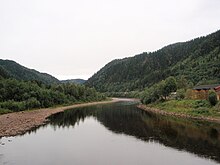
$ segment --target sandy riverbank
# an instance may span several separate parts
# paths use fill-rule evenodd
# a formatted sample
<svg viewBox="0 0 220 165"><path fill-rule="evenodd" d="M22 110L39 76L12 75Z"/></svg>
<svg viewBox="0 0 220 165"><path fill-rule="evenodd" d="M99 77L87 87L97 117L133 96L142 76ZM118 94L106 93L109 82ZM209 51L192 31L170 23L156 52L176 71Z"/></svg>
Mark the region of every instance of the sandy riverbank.
<svg viewBox="0 0 220 165"><path fill-rule="evenodd" d="M145 105L141 104L137 106L139 108L148 112L162 115L167 116L172 116L182 118L186 118L198 120L213 122L218 123L220 124L220 118L209 117L203 116L194 116L181 113L169 112L162 110L154 108L148 107Z"/></svg>
<svg viewBox="0 0 220 165"><path fill-rule="evenodd" d="M124 101L123 100L115 98L114 98L110 101L93 102L89 103L76 104L74 105L61 107L51 108L41 109L29 111L24 111L0 115L0 137L7 136L13 136L23 134L27 131L44 124L48 121L47 120L46 118L53 114L69 109L74 108L99 104L104 104L116 102L120 101Z"/></svg>

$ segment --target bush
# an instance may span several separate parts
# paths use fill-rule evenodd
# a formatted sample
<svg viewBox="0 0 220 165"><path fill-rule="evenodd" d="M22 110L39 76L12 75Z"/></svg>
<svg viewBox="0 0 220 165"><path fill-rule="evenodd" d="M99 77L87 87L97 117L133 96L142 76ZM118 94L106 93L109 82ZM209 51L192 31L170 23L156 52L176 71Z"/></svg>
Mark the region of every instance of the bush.
<svg viewBox="0 0 220 165"><path fill-rule="evenodd" d="M178 91L177 89L176 98L176 99L181 100L185 98L185 95L186 93L184 89L179 89Z"/></svg>
<svg viewBox="0 0 220 165"><path fill-rule="evenodd" d="M25 108L25 102L18 102L11 100L3 102L0 103L0 107L4 109L8 109L14 111L20 111L25 110L26 106Z"/></svg>
<svg viewBox="0 0 220 165"><path fill-rule="evenodd" d="M40 103L36 98L31 98L27 100L26 103L26 109L39 108L41 104Z"/></svg>
<svg viewBox="0 0 220 165"><path fill-rule="evenodd" d="M218 102L215 106L215 110L219 112L220 112L220 102Z"/></svg>
<svg viewBox="0 0 220 165"><path fill-rule="evenodd" d="M208 99L211 105L214 106L217 104L218 100L217 101L217 96L215 92L216 91L210 91L209 94Z"/></svg>
<svg viewBox="0 0 220 165"><path fill-rule="evenodd" d="M144 92L143 94L142 92L141 101L142 103L147 104L152 103L157 101L166 100L167 98L171 93L176 91L177 89L176 79L173 77L168 77L168 78L156 84L155 84L149 88L146 88Z"/></svg>
<svg viewBox="0 0 220 165"><path fill-rule="evenodd" d="M0 108L0 115L3 114L9 113L12 112L11 110Z"/></svg>
<svg viewBox="0 0 220 165"><path fill-rule="evenodd" d="M176 80L175 78L171 76L172 77L167 77L169 78L165 79L164 84L162 84L161 90L162 94L165 98L166 100L166 97L170 95L171 93L176 91L177 89L177 85Z"/></svg>
<svg viewBox="0 0 220 165"><path fill-rule="evenodd" d="M194 108L201 108L199 107L203 108L204 107L209 108L210 106L209 102L206 100L195 100L194 104L193 105Z"/></svg>

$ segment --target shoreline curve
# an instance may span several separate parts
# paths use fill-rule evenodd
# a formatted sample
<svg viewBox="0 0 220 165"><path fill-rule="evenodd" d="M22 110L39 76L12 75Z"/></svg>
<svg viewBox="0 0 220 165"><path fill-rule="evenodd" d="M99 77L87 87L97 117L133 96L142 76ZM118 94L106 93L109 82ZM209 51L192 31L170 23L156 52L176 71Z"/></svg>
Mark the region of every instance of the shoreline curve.
<svg viewBox="0 0 220 165"><path fill-rule="evenodd" d="M95 105L102 104L114 103L115 102L123 101L123 99L117 98L112 98L112 100L108 101L91 102L87 103L75 104L69 106L65 106L52 108L36 109L38 110L24 111L16 112L0 115L0 138L3 137L8 137L12 136L21 135L32 129L40 126L45 124L49 120L46 118L56 113L62 112L68 109Z"/></svg>
<svg viewBox="0 0 220 165"><path fill-rule="evenodd" d="M138 107L138 108L142 110L146 111L150 113L159 114L159 115L168 116L180 118L184 118L196 120L205 121L212 122L220 124L220 118L209 117L203 116L194 116L186 114L173 112L169 112L162 110L154 108L149 107L143 104L140 104L136 106Z"/></svg>

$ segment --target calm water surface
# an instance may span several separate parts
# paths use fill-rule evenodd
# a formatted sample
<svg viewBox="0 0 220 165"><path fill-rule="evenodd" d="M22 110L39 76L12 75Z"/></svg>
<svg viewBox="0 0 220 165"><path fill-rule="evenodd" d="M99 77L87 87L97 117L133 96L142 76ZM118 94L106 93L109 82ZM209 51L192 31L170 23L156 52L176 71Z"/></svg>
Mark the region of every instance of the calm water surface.
<svg viewBox="0 0 220 165"><path fill-rule="evenodd" d="M136 108L135 104L131 102L122 102L118 103L80 108L75 109L56 114L50 117L50 122L46 125L25 134L25 135L0 139L0 164L13 165L68 165L72 164L87 165L139 165L137 164L162 165L166 164L173 165L209 165L220 164L220 126L215 124L195 121L164 117L150 114Z"/></svg>

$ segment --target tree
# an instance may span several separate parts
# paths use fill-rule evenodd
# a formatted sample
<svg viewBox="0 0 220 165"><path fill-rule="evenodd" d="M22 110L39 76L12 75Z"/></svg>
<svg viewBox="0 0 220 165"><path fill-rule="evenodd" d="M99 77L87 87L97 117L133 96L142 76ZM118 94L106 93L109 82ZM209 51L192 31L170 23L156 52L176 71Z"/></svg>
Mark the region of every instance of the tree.
<svg viewBox="0 0 220 165"><path fill-rule="evenodd" d="M186 92L184 89L179 89L178 91L177 89L176 99L180 100L185 98Z"/></svg>
<svg viewBox="0 0 220 165"><path fill-rule="evenodd" d="M215 92L216 91L211 90L209 93L208 99L211 105L214 106L217 104L218 100L217 101L217 96Z"/></svg>
<svg viewBox="0 0 220 165"><path fill-rule="evenodd" d="M40 106L40 102L35 98L29 98L26 102L26 109L39 108Z"/></svg>
<svg viewBox="0 0 220 165"><path fill-rule="evenodd" d="M177 90L177 86L176 79L173 77L168 77L165 81L164 85L162 89L162 94L166 100L166 97L170 95L171 93L176 91Z"/></svg>
<svg viewBox="0 0 220 165"><path fill-rule="evenodd" d="M56 105L68 104L72 104L76 102L87 101L93 101L102 100L106 97L95 91L95 89L83 86L84 85L66 84L62 84L46 85L42 84L40 85L34 81L21 81L14 79L0 79L0 108L7 109L13 111L19 111L27 109L48 107Z"/></svg>
<svg viewBox="0 0 220 165"><path fill-rule="evenodd" d="M177 81L177 85L178 89L187 89L188 87L188 82L185 76L183 75L181 76L180 77Z"/></svg>

